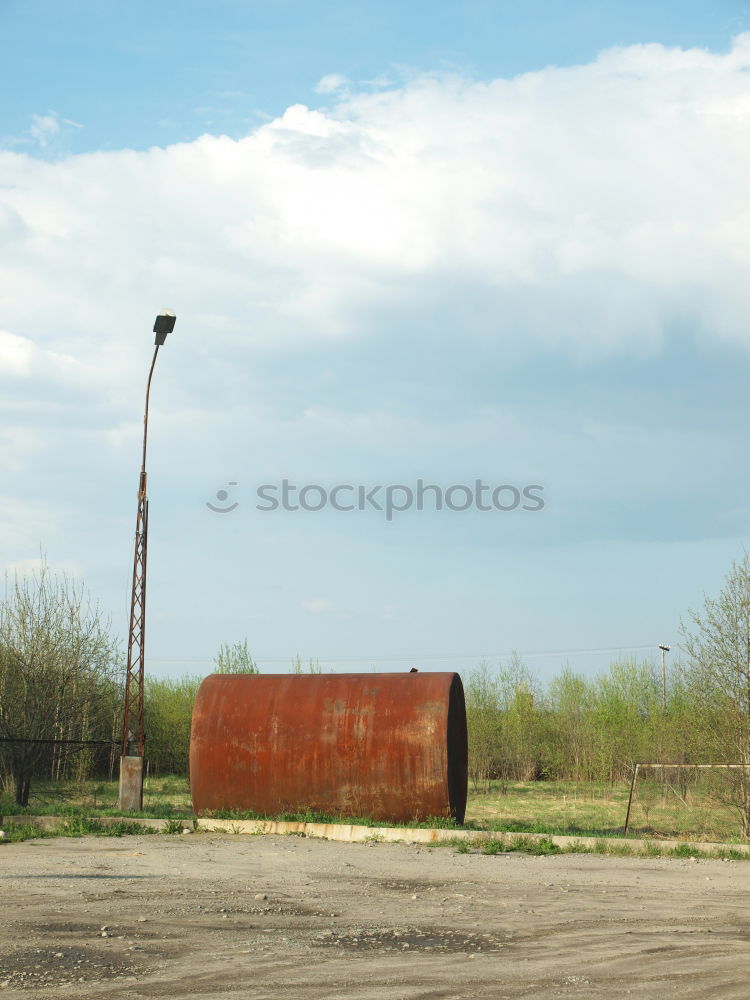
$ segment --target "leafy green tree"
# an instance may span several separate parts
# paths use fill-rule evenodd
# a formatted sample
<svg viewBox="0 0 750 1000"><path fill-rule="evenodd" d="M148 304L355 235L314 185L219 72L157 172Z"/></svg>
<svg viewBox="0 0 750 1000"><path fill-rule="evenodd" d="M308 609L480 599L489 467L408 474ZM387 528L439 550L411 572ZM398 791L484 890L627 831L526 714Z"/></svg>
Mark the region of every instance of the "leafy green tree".
<svg viewBox="0 0 750 1000"><path fill-rule="evenodd" d="M644 761L654 753L653 739L654 723L662 718L660 677L655 664L627 659L611 663L608 673L600 675L595 679L593 691L591 744L598 777L613 782L627 778L631 774L635 762Z"/></svg>
<svg viewBox="0 0 750 1000"><path fill-rule="evenodd" d="M464 690L467 716L469 777L475 790L488 791L490 779L497 770L501 743L500 706L499 685L488 664L483 661L464 678Z"/></svg>
<svg viewBox="0 0 750 1000"><path fill-rule="evenodd" d="M215 658L216 673L235 674L260 674L259 668L250 655L248 649L247 638L231 645L222 644Z"/></svg>
<svg viewBox="0 0 750 1000"><path fill-rule="evenodd" d="M545 755L543 732L544 722L543 692L537 680L517 652L513 652L507 663L500 663L497 673L500 717L500 745L499 752L502 776L512 780L531 780L538 777L542 770L541 760Z"/></svg>
<svg viewBox="0 0 750 1000"><path fill-rule="evenodd" d="M33 777L43 764L52 778L60 777L70 755L81 748L75 741L110 739L121 673L117 645L97 606L92 604L83 586L62 575L53 574L44 562L39 569L27 576L18 575L6 580L6 592L0 603L0 736L13 741L4 744L1 766L14 785L16 804L27 806Z"/></svg>
<svg viewBox="0 0 750 1000"><path fill-rule="evenodd" d="M555 774L577 780L592 780L594 773L592 754L593 735L592 718L593 691L589 680L573 672L567 665L559 675L550 681L548 695L549 715L552 722L549 752L552 758Z"/></svg>
<svg viewBox="0 0 750 1000"><path fill-rule="evenodd" d="M158 679L147 677L144 698L146 741L146 753L151 774L186 774L188 769L190 735L193 705L202 678L188 675L179 678Z"/></svg>
<svg viewBox="0 0 750 1000"><path fill-rule="evenodd" d="M750 837L750 555L746 552L742 560L734 563L721 592L715 600L706 596L702 612L690 611L690 622L681 624L682 642L688 661L686 669L687 676L703 707L695 722L701 743L714 762L746 765L731 772L722 784L726 790L721 796L736 812L741 820L743 836Z"/></svg>

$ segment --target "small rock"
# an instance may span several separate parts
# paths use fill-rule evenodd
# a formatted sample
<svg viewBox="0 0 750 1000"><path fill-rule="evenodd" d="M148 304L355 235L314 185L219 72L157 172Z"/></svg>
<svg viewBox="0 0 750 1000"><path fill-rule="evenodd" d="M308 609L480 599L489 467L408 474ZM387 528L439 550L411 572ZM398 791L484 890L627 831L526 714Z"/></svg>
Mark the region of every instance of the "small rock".
<svg viewBox="0 0 750 1000"><path fill-rule="evenodd" d="M138 922L146 922L146 919L148 918L143 917L139 917L138 920Z"/></svg>
<svg viewBox="0 0 750 1000"><path fill-rule="evenodd" d="M411 899L414 900L418 899L418 895L416 894L412 894Z"/></svg>
<svg viewBox="0 0 750 1000"><path fill-rule="evenodd" d="M268 896L264 893L256 893L254 897L257 900L267 900Z"/></svg>

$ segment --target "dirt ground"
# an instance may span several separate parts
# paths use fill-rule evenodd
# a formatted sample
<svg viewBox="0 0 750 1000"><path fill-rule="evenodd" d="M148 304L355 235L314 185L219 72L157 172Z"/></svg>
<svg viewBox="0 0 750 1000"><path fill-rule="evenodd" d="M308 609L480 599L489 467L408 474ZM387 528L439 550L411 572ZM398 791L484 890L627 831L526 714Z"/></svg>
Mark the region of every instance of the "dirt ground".
<svg viewBox="0 0 750 1000"><path fill-rule="evenodd" d="M53 998L291 998L303 1000L415 1000L419 998L556 998L621 997L731 1000L750 996L750 863L703 860L634 859L589 855L550 856L457 854L450 849L372 843L351 845L289 837L193 835L39 840L0 846L0 998Z"/></svg>

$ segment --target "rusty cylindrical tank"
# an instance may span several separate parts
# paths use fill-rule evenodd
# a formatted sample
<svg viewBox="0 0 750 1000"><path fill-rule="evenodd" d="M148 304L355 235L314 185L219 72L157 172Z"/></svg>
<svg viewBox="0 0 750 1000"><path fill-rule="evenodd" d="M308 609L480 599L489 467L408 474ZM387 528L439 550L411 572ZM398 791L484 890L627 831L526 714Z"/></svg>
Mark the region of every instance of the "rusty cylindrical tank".
<svg viewBox="0 0 750 1000"><path fill-rule="evenodd" d="M467 734L463 687L458 673L410 673L399 674L291 675L210 675L200 685L193 711L190 751L190 776L193 805L196 813L228 809L270 814L306 809L338 815L401 822L436 816L464 819L467 789Z"/></svg>

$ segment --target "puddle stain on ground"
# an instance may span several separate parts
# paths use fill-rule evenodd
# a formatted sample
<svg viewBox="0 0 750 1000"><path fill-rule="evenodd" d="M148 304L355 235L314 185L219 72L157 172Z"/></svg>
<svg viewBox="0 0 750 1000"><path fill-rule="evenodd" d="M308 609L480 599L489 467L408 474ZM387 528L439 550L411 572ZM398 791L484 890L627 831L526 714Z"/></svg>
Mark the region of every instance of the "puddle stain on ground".
<svg viewBox="0 0 750 1000"><path fill-rule="evenodd" d="M136 977L147 971L142 963L130 952L125 956L110 955L93 948L61 946L53 947L20 949L0 957L0 988L20 988L60 986L66 984L101 981L119 978Z"/></svg>
<svg viewBox="0 0 750 1000"><path fill-rule="evenodd" d="M371 950L384 951L425 951L441 953L470 953L497 952L507 945L509 939L498 935L479 932L452 931L438 928L420 928L411 927L402 929L387 929L369 930L365 928L341 931L324 931L313 938L313 944L319 947L335 947L355 951Z"/></svg>

